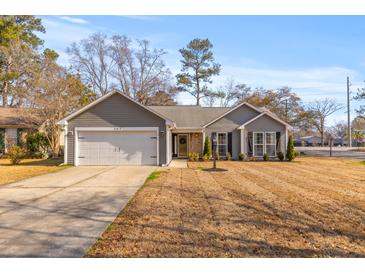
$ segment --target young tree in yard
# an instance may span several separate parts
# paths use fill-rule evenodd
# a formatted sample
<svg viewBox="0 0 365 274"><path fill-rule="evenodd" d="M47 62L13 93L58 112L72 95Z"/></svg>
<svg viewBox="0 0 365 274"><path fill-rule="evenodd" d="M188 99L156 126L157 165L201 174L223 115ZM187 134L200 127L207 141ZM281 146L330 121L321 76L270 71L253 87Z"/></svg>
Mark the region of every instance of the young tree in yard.
<svg viewBox="0 0 365 274"><path fill-rule="evenodd" d="M204 144L203 155L205 155L209 156L210 159L212 155L212 150L211 141L209 137L210 136L206 136Z"/></svg>
<svg viewBox="0 0 365 274"><path fill-rule="evenodd" d="M51 50L46 50L42 56L39 71L33 81L33 88L29 94L29 98L33 111L33 118L42 127L46 134L53 158L59 156L59 141L61 132L57 122L71 112L83 105L89 103L89 99L93 97L93 93L83 85L78 75L69 74L64 68L57 65L56 61L58 56L57 53Z"/></svg>
<svg viewBox="0 0 365 274"><path fill-rule="evenodd" d="M20 16L0 16L0 93L2 106L12 106L19 105L24 92L27 90L26 86L27 82L32 76L32 72L34 68L34 64L37 60L38 56L36 50L43 42L36 34L36 32L46 32L41 22L41 19L35 18L34 16L22 15Z"/></svg>
<svg viewBox="0 0 365 274"><path fill-rule="evenodd" d="M82 40L78 43L74 43L67 49L67 53L71 56L71 61L74 72L80 74L83 81L99 95L103 95L110 91L111 85L112 84L111 73L115 62L110 57L110 50L106 35L102 33L96 33Z"/></svg>
<svg viewBox="0 0 365 274"><path fill-rule="evenodd" d="M324 138L326 122L327 118L335 112L343 108L342 104L338 104L335 100L327 98L326 98L322 100L318 100L308 106L309 120L311 124L315 127L320 134L321 138L321 146L324 146Z"/></svg>
<svg viewBox="0 0 365 274"><path fill-rule="evenodd" d="M213 46L208 39L197 39L190 41L186 48L179 49L183 59L181 60L182 66L182 72L176 75L178 86L181 91L187 92L196 98L196 105L200 106L200 99L211 96L217 97L217 94L209 89L207 85L212 83L211 77L220 73L220 64L214 62L213 52L211 50Z"/></svg>
<svg viewBox="0 0 365 274"><path fill-rule="evenodd" d="M287 160L291 161L295 159L295 155L294 144L292 135L290 135L288 140L286 156Z"/></svg>

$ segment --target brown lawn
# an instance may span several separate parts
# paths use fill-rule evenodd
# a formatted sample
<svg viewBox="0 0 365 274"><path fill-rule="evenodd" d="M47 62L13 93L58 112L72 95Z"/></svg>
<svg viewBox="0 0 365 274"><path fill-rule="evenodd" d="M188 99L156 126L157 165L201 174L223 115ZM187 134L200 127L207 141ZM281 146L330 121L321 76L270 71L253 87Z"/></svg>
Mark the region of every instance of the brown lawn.
<svg viewBox="0 0 365 274"><path fill-rule="evenodd" d="M64 161L60 159L54 159L56 160L50 159L45 160L43 159L27 159L23 160L19 165L11 165L9 159L0 159L0 185L10 183L24 179L43 174L60 170L67 168L69 166L58 166Z"/></svg>
<svg viewBox="0 0 365 274"><path fill-rule="evenodd" d="M227 171L213 172L201 170L205 167L211 167L211 163L189 163L190 169L171 169L156 179L148 182L89 251L87 256L92 257L365 257L365 165L358 161L338 159L303 157L291 163L271 162L219 162L217 166Z"/></svg>

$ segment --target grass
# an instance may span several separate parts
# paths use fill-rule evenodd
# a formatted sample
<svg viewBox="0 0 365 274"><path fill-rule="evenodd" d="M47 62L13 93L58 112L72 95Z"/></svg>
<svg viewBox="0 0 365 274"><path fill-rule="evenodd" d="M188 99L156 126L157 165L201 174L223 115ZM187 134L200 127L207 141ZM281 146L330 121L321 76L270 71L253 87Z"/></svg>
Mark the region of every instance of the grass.
<svg viewBox="0 0 365 274"><path fill-rule="evenodd" d="M147 182L149 181L158 179L161 175L162 174L167 172L165 171L155 171L153 172L148 176L146 180Z"/></svg>
<svg viewBox="0 0 365 274"><path fill-rule="evenodd" d="M86 257L365 257L365 170L363 164L355 164L354 160L318 157L301 157L292 162L255 162L221 161L217 163L218 167L226 170L221 172L206 172L198 167L210 168L212 163L193 162L189 163L189 168L181 169L176 168L168 170L162 177L160 173L150 175L151 180L134 196L133 201L115 220L88 252Z"/></svg>
<svg viewBox="0 0 365 274"><path fill-rule="evenodd" d="M66 165L60 166L63 161L60 159L23 159L19 165L12 165L9 159L0 159L0 185L2 185L14 182L36 176L65 169L70 167Z"/></svg>

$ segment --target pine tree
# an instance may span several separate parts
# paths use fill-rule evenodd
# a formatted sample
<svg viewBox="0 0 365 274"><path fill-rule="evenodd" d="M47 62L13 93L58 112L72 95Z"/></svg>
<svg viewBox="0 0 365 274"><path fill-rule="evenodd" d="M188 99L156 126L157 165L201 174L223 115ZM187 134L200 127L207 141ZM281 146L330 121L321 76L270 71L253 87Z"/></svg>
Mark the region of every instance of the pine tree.
<svg viewBox="0 0 365 274"><path fill-rule="evenodd" d="M292 136L289 136L288 144L287 145L287 149L286 158L290 161L294 160L295 158L294 144Z"/></svg>
<svg viewBox="0 0 365 274"><path fill-rule="evenodd" d="M212 155L212 150L210 138L207 136L205 139L204 146L203 155L208 155L210 159Z"/></svg>

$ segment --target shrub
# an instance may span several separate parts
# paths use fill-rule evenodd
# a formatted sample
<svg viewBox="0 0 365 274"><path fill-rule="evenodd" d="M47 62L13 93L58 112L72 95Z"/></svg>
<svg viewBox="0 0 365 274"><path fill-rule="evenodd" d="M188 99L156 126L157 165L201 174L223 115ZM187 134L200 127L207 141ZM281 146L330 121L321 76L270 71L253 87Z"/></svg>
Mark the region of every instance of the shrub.
<svg viewBox="0 0 365 274"><path fill-rule="evenodd" d="M8 156L10 160L11 164L15 165L19 164L24 157L25 157L26 153L26 151L22 148L20 146L16 146L14 145L10 147L8 151Z"/></svg>
<svg viewBox="0 0 365 274"><path fill-rule="evenodd" d="M269 157L267 153L266 152L263 156L263 160L266 161L270 160L269 159Z"/></svg>
<svg viewBox="0 0 365 274"><path fill-rule="evenodd" d="M205 154L202 156L202 160L205 161L209 161L210 160L210 156L207 154Z"/></svg>
<svg viewBox="0 0 365 274"><path fill-rule="evenodd" d="M289 136L288 144L287 145L287 149L286 158L290 161L291 161L295 159L295 155L293 139L292 136Z"/></svg>
<svg viewBox="0 0 365 274"><path fill-rule="evenodd" d="M26 147L30 155L30 156L38 158L39 157L43 157L47 149L49 143L44 133L36 132L31 132L33 133L28 133L26 137Z"/></svg>
<svg viewBox="0 0 365 274"><path fill-rule="evenodd" d="M212 155L212 150L210 138L207 136L205 139L203 153L203 155L208 155L210 159Z"/></svg>
<svg viewBox="0 0 365 274"><path fill-rule="evenodd" d="M239 156L239 160L243 161L245 158L245 154L244 153L240 153Z"/></svg>
<svg viewBox="0 0 365 274"><path fill-rule="evenodd" d="M281 161L285 160L284 159L284 154L282 152L278 152L277 155L278 159Z"/></svg>
<svg viewBox="0 0 365 274"><path fill-rule="evenodd" d="M254 156L253 156L249 159L252 161L256 161L256 157Z"/></svg>
<svg viewBox="0 0 365 274"><path fill-rule="evenodd" d="M230 152L227 152L226 155L226 160L230 161L231 159L232 161L232 157Z"/></svg>
<svg viewBox="0 0 365 274"><path fill-rule="evenodd" d="M198 161L199 159L199 153L194 152L190 152L188 155L189 161Z"/></svg>
<svg viewBox="0 0 365 274"><path fill-rule="evenodd" d="M295 153L295 157L297 157L301 156L301 152L297 151Z"/></svg>

